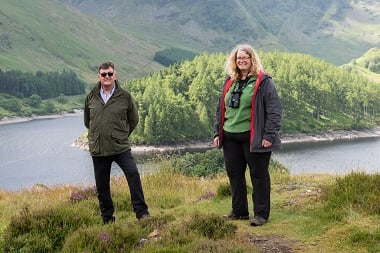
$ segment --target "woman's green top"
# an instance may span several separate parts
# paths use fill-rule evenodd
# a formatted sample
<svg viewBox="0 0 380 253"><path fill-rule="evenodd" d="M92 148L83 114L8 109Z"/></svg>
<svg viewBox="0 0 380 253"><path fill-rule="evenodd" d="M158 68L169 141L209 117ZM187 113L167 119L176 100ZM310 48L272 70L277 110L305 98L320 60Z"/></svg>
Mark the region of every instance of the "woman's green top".
<svg viewBox="0 0 380 253"><path fill-rule="evenodd" d="M240 133L245 132L250 130L251 112L252 101L253 93L256 81L256 76L251 76L246 84L242 83L243 87L240 97L239 108L233 108L229 106L232 92L237 90L239 86L239 82L235 81L227 93L225 97L225 102L224 100L226 110L225 115L224 130L231 133Z"/></svg>

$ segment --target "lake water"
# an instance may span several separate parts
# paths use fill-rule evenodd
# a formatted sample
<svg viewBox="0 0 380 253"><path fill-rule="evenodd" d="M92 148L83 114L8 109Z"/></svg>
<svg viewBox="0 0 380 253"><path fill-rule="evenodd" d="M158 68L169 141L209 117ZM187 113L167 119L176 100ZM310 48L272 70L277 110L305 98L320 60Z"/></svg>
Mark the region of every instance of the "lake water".
<svg viewBox="0 0 380 253"><path fill-rule="evenodd" d="M88 152L72 146L73 141L85 132L81 114L53 119L36 120L20 123L0 125L0 188L11 191L18 190L24 188L29 188L36 184L42 184L49 186L68 184L89 185L94 183L92 165L92 161ZM372 138L352 141L294 144L286 144L281 152L274 153L272 157L290 168L291 174L308 173L324 173L341 174L348 173L354 170L364 170L371 173L380 171L380 160L379 156L380 146L380 138ZM120 170L115 167L112 174L120 174ZM138 168L143 172L141 164Z"/></svg>
<svg viewBox="0 0 380 253"><path fill-rule="evenodd" d="M71 183L82 184L88 184L93 183L92 161L88 153L72 146L73 140L85 132L81 115L64 117L53 119L36 120L20 123L4 125L0 125L0 188L8 190L16 190L33 186L35 184L42 184L50 186L57 184Z"/></svg>
<svg viewBox="0 0 380 253"><path fill-rule="evenodd" d="M363 139L359 139L340 141L331 141L314 143L290 144L285 144L282 151L273 154L273 158L277 160L290 169L291 174L317 173L338 174L346 174L355 171L364 171L368 173L376 173L380 172L380 138L367 138Z"/></svg>

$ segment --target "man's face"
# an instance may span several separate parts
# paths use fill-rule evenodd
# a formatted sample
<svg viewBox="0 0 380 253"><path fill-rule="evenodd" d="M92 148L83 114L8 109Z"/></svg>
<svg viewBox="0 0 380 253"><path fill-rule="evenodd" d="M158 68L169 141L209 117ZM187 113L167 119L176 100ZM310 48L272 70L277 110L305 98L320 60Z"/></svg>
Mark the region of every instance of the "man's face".
<svg viewBox="0 0 380 253"><path fill-rule="evenodd" d="M114 84L117 77L116 73L112 67L107 68L109 69L101 69L99 70L98 79L103 87L113 87Z"/></svg>

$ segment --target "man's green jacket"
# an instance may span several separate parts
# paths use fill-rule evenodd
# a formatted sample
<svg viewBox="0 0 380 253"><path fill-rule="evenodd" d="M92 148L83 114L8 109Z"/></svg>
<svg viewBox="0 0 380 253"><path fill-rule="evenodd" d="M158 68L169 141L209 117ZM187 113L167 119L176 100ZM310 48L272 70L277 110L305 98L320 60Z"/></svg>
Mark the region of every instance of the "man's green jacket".
<svg viewBox="0 0 380 253"><path fill-rule="evenodd" d="M133 97L128 91L122 89L118 81L115 81L115 89L113 94L109 100L105 104L100 94L101 85L99 81L92 91L88 94L85 102L84 115L84 123L88 130L88 138L90 154L93 156L106 156L118 154L130 149L129 137L138 124L138 109Z"/></svg>

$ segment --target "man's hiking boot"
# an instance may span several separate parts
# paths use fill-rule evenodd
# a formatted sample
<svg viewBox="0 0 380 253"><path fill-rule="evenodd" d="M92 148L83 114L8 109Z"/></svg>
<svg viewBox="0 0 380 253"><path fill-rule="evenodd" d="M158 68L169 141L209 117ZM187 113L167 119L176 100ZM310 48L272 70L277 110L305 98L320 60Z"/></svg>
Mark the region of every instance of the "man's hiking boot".
<svg viewBox="0 0 380 253"><path fill-rule="evenodd" d="M249 215L244 216L240 216L235 214L231 212L231 213L228 214L223 216L223 218L231 220L247 220L249 219Z"/></svg>
<svg viewBox="0 0 380 253"><path fill-rule="evenodd" d="M113 216L103 216L103 224L107 224L115 222L115 217Z"/></svg>

